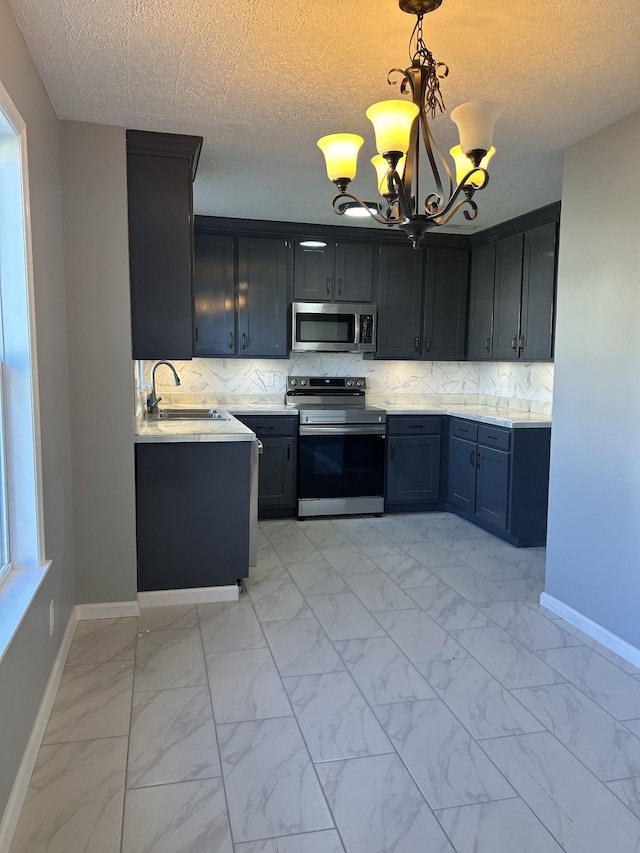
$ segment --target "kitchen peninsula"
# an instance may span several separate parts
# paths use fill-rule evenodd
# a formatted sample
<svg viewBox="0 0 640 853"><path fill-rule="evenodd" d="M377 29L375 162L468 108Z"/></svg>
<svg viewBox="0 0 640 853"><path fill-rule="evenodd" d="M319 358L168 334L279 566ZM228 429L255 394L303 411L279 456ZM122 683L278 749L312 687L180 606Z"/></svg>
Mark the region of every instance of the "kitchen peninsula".
<svg viewBox="0 0 640 853"><path fill-rule="evenodd" d="M140 592L218 587L218 598L237 598L237 581L248 576L252 536L251 521L251 492L252 454L255 444L255 434L223 409L218 420L141 420L135 437L138 568L138 588Z"/></svg>

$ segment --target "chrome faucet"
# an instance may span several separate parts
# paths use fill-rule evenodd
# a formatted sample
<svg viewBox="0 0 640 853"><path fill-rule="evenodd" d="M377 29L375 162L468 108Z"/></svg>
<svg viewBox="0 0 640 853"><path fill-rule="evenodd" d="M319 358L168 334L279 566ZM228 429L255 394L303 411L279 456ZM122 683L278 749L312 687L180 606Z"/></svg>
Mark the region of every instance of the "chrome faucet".
<svg viewBox="0 0 640 853"><path fill-rule="evenodd" d="M169 367L173 374L174 386L179 386L181 383L175 367L170 361L162 360L158 360L153 365L151 371L151 392L148 396L147 401L147 412L150 414L158 414L158 404L162 398L157 396L155 381L155 376L157 368L162 365L165 365Z"/></svg>

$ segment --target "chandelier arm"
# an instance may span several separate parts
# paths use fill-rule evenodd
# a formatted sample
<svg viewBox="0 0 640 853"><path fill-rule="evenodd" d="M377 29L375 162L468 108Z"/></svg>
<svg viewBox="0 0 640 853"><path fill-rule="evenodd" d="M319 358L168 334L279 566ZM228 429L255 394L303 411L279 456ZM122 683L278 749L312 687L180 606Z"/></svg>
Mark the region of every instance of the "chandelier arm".
<svg viewBox="0 0 640 853"><path fill-rule="evenodd" d="M438 193L442 197L444 197L444 192L437 163L433 152L435 150L447 176L448 188L448 194L449 198L453 194L454 188L452 173L446 159L438 145L432 133L427 120L424 111L421 111L420 116L422 132L425 145L428 154Z"/></svg>
<svg viewBox="0 0 640 853"><path fill-rule="evenodd" d="M411 196L408 197L404 183L395 169L390 176L390 180L397 194L397 199L400 211L405 219L413 219L415 215L411 201Z"/></svg>
<svg viewBox="0 0 640 853"><path fill-rule="evenodd" d="M450 209L446 215L440 214L432 219L435 225L440 226L446 225L461 208L466 205L471 208L471 212L466 209L463 211L464 215L467 220L473 220L477 217L478 211L477 205L471 197L462 199Z"/></svg>
<svg viewBox="0 0 640 853"><path fill-rule="evenodd" d="M332 208L333 212L339 215L344 215L345 211L338 208L338 202L345 199L349 199L355 202L366 211L373 219L381 224L391 225L399 223L399 220L395 218L388 218L379 213L373 213L367 203L362 200L358 197L351 193L339 193L334 198L332 202Z"/></svg>
<svg viewBox="0 0 640 853"><path fill-rule="evenodd" d="M451 218L448 214L456 202L456 200L462 192L467 197L455 206L454 212L458 210L463 203L470 202L474 193L482 190L487 186L489 179L489 174L485 169L479 168L472 168L467 175L465 175L442 209L431 212L426 214L435 221L445 216L447 222ZM466 183L472 175L481 172L485 177L485 181L483 185L477 188L467 184ZM430 198L436 194L432 193L427 198L425 202L425 210L429 211L427 206ZM472 206L477 210L477 206L473 202ZM438 221L437 225L444 224ZM465 217L468 211L465 211ZM471 218L475 218L476 214Z"/></svg>

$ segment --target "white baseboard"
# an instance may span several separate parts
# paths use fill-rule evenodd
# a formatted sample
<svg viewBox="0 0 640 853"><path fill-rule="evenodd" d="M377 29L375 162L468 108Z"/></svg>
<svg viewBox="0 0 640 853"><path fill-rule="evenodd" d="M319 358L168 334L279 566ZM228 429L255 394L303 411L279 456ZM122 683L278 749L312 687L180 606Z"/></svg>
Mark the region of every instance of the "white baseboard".
<svg viewBox="0 0 640 853"><path fill-rule="evenodd" d="M640 669L640 650L634 646L559 600L543 592L540 597L540 605L561 617L570 624L577 628L610 650Z"/></svg>
<svg viewBox="0 0 640 853"><path fill-rule="evenodd" d="M165 590L142 592L138 593L138 600L140 607L182 604L200 604L230 601L237 601L239 597L238 585L233 585Z"/></svg>
<svg viewBox="0 0 640 853"><path fill-rule="evenodd" d="M88 604L80 604L75 607L78 620L87 620L107 618L130 617L139 615L139 606L137 601L125 601L121 602L112 602Z"/></svg>
<svg viewBox="0 0 640 853"><path fill-rule="evenodd" d="M28 788L33 770L57 692L66 660L78 620L77 607L72 610L37 713L35 720L0 826L0 853L8 852Z"/></svg>

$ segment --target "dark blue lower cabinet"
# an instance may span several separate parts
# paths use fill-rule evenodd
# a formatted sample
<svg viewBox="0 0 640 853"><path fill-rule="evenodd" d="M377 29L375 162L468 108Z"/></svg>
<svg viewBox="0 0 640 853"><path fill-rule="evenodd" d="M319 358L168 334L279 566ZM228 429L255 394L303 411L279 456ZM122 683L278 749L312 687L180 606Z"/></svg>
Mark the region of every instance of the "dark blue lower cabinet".
<svg viewBox="0 0 640 853"><path fill-rule="evenodd" d="M450 441L449 456L449 499L451 504L465 511L474 513L476 498L476 455L477 447L476 443L458 438L452 437Z"/></svg>
<svg viewBox="0 0 640 853"><path fill-rule="evenodd" d="M447 486L446 451L448 432L448 418L437 415L389 415L387 422L387 437L385 483L385 512L401 513L443 509L443 494L446 500Z"/></svg>
<svg viewBox="0 0 640 853"><path fill-rule="evenodd" d="M386 481L386 504L434 502L440 500L440 435L430 435L406 436L402 435L390 435L388 439Z"/></svg>
<svg viewBox="0 0 640 853"><path fill-rule="evenodd" d="M296 442L294 436L284 437L271 437L259 436L263 446L263 451L259 460L259 510L264 510L270 508L294 509L296 504L295 493L295 460Z"/></svg>
<svg viewBox="0 0 640 853"><path fill-rule="evenodd" d="M238 419L252 430L264 446L259 458L258 518L293 517L297 511L298 422L297 416L285 415L252 416L238 415Z"/></svg>
<svg viewBox="0 0 640 853"><path fill-rule="evenodd" d="M508 525L510 464L510 453L487 447L477 446L476 454L475 514L477 518L502 529L507 529Z"/></svg>
<svg viewBox="0 0 640 853"><path fill-rule="evenodd" d="M482 425L452 417L450 426L448 507L453 512L473 522L518 547L543 546L546 541L550 439L550 427L509 429ZM476 440L463 439L460 435L476 436Z"/></svg>
<svg viewBox="0 0 640 853"><path fill-rule="evenodd" d="M140 443L135 445L138 585L138 591L163 590L236 584L237 580L249 576L249 554L251 462L252 441L230 442Z"/></svg>

